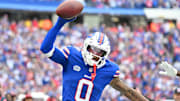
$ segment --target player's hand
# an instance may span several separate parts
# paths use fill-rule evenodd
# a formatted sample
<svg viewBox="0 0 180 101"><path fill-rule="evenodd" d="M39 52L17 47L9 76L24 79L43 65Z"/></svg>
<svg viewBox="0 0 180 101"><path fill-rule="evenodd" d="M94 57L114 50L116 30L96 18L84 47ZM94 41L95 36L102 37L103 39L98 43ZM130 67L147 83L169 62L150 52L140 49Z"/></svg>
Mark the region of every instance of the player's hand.
<svg viewBox="0 0 180 101"><path fill-rule="evenodd" d="M67 18L69 19L65 18L67 19L64 18L66 21L71 22L77 19L77 17L72 17L74 18Z"/></svg>
<svg viewBox="0 0 180 101"><path fill-rule="evenodd" d="M59 17L58 18L56 24L55 23L54 28L59 30L60 29L61 29L64 24L68 22L70 22L76 20L77 17L75 17L71 19L66 19Z"/></svg>
<svg viewBox="0 0 180 101"><path fill-rule="evenodd" d="M58 17L58 22L61 21L62 23L62 21L66 23L69 22L71 22L77 19L77 17L72 18L68 19L63 19L65 18Z"/></svg>
<svg viewBox="0 0 180 101"><path fill-rule="evenodd" d="M170 64L166 62L162 62L159 66L160 68L164 70L165 71L160 71L159 74L168 76L172 77L176 77L177 73L177 70Z"/></svg>

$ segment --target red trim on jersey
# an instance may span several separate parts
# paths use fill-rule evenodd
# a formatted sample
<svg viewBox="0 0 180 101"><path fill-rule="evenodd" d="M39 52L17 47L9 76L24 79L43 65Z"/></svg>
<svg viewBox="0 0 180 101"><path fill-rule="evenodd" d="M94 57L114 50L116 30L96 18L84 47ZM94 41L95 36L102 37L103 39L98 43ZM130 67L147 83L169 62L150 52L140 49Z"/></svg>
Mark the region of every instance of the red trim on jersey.
<svg viewBox="0 0 180 101"><path fill-rule="evenodd" d="M91 73L92 80L93 82L96 76L96 65L94 63L93 67L93 71L95 72Z"/></svg>
<svg viewBox="0 0 180 101"><path fill-rule="evenodd" d="M120 70L117 70L113 76L114 77L119 77L120 73Z"/></svg>
<svg viewBox="0 0 180 101"><path fill-rule="evenodd" d="M65 50L68 54L69 56L70 52L69 49L66 47L64 48Z"/></svg>
<svg viewBox="0 0 180 101"><path fill-rule="evenodd" d="M116 73L120 73L120 70L117 70Z"/></svg>
<svg viewBox="0 0 180 101"><path fill-rule="evenodd" d="M66 59L68 58L68 55L63 51L65 50L59 50L62 52Z"/></svg>

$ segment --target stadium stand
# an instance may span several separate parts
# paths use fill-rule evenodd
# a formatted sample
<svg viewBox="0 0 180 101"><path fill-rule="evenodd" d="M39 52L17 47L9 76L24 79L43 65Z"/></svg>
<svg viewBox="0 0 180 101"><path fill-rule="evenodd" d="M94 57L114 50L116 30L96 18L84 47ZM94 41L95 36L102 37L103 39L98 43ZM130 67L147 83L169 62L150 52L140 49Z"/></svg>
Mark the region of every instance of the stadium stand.
<svg viewBox="0 0 180 101"><path fill-rule="evenodd" d="M180 1L178 0L82 0L85 1L88 7L105 8L176 8L180 7ZM9 3L22 4L39 5L46 5L50 6L52 5L56 6L63 1L65 0L1 0L0 2Z"/></svg>
<svg viewBox="0 0 180 101"><path fill-rule="evenodd" d="M166 59L173 63L178 64L180 63L179 55L180 41L177 37L180 37L179 30L173 22L166 22L164 23L159 23L156 32L148 26L146 29L142 28L138 28L131 30L129 26L125 25L120 25L113 28L109 26L104 27L102 31L108 34L110 38L112 45L112 52L110 56L110 59L120 64L121 74L121 78L125 80L130 86L134 87L138 87L142 93L150 98L157 100L160 99L167 98L173 94L172 87L179 85L178 79L173 80L169 78L165 77L157 78L157 63L162 59ZM61 70L59 66L55 64L50 61L40 53L39 49L42 39L47 31L40 28L36 20L29 20L30 26L27 21L9 22L7 14L0 19L0 33L1 37L0 64L1 69L0 76L1 76L0 80L3 87L4 91L9 91L18 93L25 93L26 91L30 91L43 92L47 94L52 93L50 90L52 90L54 95L58 97L61 95L62 83ZM90 29L85 28L82 24L76 24L72 28L66 27L63 31L63 36L59 36L59 40L56 44L60 47L72 44L76 46L82 46L82 41L85 36L89 33ZM118 95L120 94L116 91L108 89L109 90L105 90L102 96L102 101L108 100L119 99L125 99ZM105 96L108 94L110 96ZM102 29L102 26L99 27Z"/></svg>
<svg viewBox="0 0 180 101"><path fill-rule="evenodd" d="M62 35L58 37L56 44L57 46L61 47L72 44L81 48L83 40L87 35L89 33L93 31L101 31L107 33L111 41L112 51L109 58L119 64L121 72L120 78L131 87L138 88L141 93L147 97L156 101L161 100L173 99L173 88L180 85L179 78L174 79L158 75L158 69L157 64L162 60L167 60L180 70L180 22L175 22L172 20L168 20L163 22L152 22L144 26L132 26L125 24L121 24L110 26L102 23L99 27L91 28L87 28L87 26L82 24L76 24L71 27L66 26L62 31ZM24 94L31 92L41 92L46 95L61 98L62 92L62 67L52 62L40 53L39 48L44 36L52 25L51 19L41 20L40 19L28 20L29 19L15 21L7 15L4 15L0 17L0 38L1 36L0 45L0 81L2 88L2 95L9 94L20 96L22 100L25 95ZM86 0L86 7L84 11L85 13L100 14L133 15L144 16L145 14L143 8L180 8L180 0L103 0ZM3 11L5 9L28 10L35 10L54 12L57 5L63 0L0 0L0 7ZM107 86L102 95L101 101L128 101L126 98L109 86ZM99 8L107 8L107 10L101 9Z"/></svg>

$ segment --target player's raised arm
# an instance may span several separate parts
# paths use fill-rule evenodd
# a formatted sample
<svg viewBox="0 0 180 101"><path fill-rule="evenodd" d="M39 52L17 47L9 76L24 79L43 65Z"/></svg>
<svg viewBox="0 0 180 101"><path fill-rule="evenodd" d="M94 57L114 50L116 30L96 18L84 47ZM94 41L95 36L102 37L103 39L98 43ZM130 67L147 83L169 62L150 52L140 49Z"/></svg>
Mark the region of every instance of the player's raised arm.
<svg viewBox="0 0 180 101"><path fill-rule="evenodd" d="M54 47L54 43L56 39L56 37L59 31L63 26L65 23L69 22L74 20L75 18L69 20L61 18L62 17L59 17L56 23L49 31L45 37L41 45L40 49L46 56L50 58L56 62L61 63L59 62L63 62L62 56L63 57L63 52L59 52L61 51L59 50L58 49ZM65 54L64 54L65 57L67 55ZM68 49L67 50L68 52ZM57 55L54 55L55 54Z"/></svg>
<svg viewBox="0 0 180 101"><path fill-rule="evenodd" d="M45 53L49 58L51 54L50 54L53 49L53 45L55 41L57 35L59 31L63 26L64 24L73 20L75 19L68 20L64 19L60 17L59 17L56 23L49 31L45 37L41 45L40 50L44 53Z"/></svg>
<svg viewBox="0 0 180 101"><path fill-rule="evenodd" d="M131 100L134 101L148 101L148 99L147 99L142 95L135 90L131 88L126 85L117 77L116 77L111 81L110 85L114 88L122 93Z"/></svg>
<svg viewBox="0 0 180 101"><path fill-rule="evenodd" d="M174 77L179 76L180 78L180 71L176 70L172 65L166 62L162 62L159 66L160 68L164 70L165 71L161 71L159 72L161 75L165 75L170 77Z"/></svg>
<svg viewBox="0 0 180 101"><path fill-rule="evenodd" d="M67 47L63 49L60 50L54 47L53 45L55 41L57 35L59 31L65 23L75 20L78 15L80 14L83 9L83 4L81 2L74 0L69 0L65 1L58 6L56 10L56 13L59 17L55 25L50 29L42 43L40 50L48 57L54 61L58 63L63 64L65 63L66 59L68 59L68 55L70 55L70 51Z"/></svg>

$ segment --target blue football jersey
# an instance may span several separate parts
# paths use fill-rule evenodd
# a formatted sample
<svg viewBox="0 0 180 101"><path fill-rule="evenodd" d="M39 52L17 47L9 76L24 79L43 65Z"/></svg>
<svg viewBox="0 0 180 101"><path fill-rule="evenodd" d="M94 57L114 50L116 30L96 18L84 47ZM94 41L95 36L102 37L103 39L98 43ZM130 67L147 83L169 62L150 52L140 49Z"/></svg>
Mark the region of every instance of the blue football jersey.
<svg viewBox="0 0 180 101"><path fill-rule="evenodd" d="M96 76L94 80L92 80L91 74L93 70L93 67L91 67L85 64L85 63L82 56L81 51L72 46L68 47L66 47L59 50L60 49L55 48L53 54L50 58L51 59L56 62L63 65L63 101L98 101L100 98L102 92L106 85L110 83L110 82L114 77L118 77L119 73L119 69L118 65L108 60L106 60L106 64L102 67L97 69L96 72Z"/></svg>

